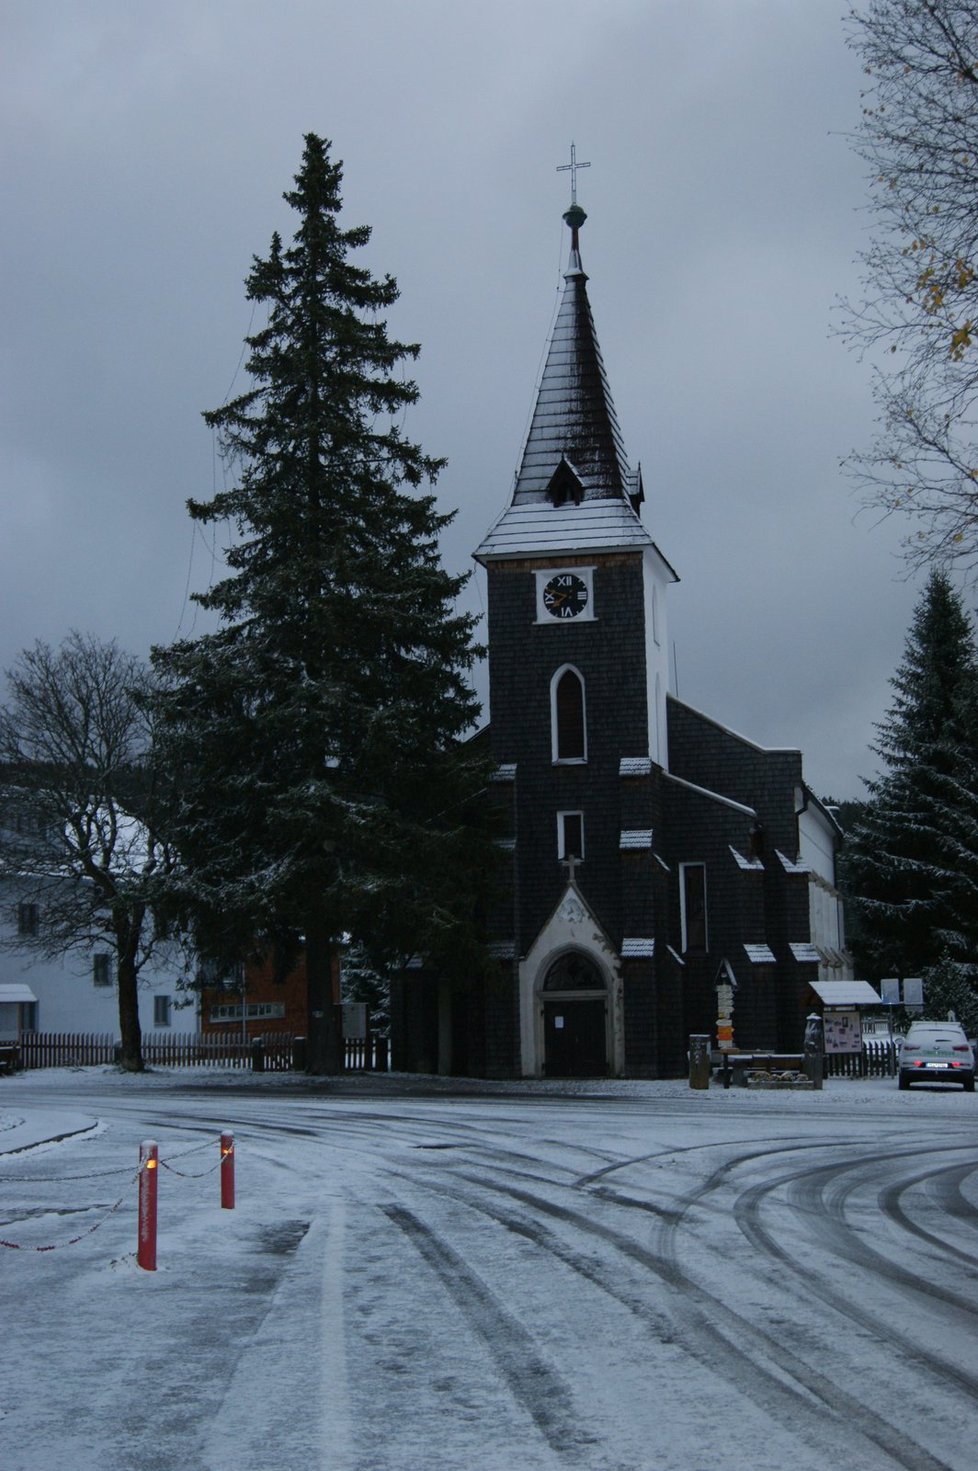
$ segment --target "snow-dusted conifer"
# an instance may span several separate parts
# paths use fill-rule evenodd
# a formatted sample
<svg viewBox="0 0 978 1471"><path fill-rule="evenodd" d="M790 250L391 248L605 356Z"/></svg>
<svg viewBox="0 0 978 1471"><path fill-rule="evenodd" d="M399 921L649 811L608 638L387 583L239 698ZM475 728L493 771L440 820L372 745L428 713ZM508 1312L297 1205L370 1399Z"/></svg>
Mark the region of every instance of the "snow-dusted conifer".
<svg viewBox="0 0 978 1471"><path fill-rule="evenodd" d="M451 517L438 513L429 490L442 464L403 436L400 420L419 392L401 370L419 349L390 339L382 314L399 295L394 278L376 279L350 256L369 239L369 227L339 228L341 164L330 159L330 144L310 133L294 188L284 196L299 220L289 247L275 234L267 257L253 260L246 295L267 309L267 321L248 340L249 391L203 417L215 429L234 477L232 487L188 508L198 522L229 522L237 534L226 553L228 575L196 600L219 617L218 631L155 653L155 662L171 685L163 706L169 746L185 796L178 839L191 883L181 897L204 949L228 957L265 943L303 946L309 980L310 1070L331 1072L339 1059L330 985L330 952L347 932L373 955L464 956L474 943L472 895L483 851L466 828L467 805L484 778L480 757L460 740L479 710L468 683L474 618L454 611L465 578L450 576L440 565L437 538Z"/></svg>
<svg viewBox="0 0 978 1471"><path fill-rule="evenodd" d="M368 1008L371 1032L375 1037L388 1038L390 1034L390 978L378 972L367 959L360 944L346 947L342 956L341 971L342 998L344 1002L365 1003Z"/></svg>
<svg viewBox="0 0 978 1471"><path fill-rule="evenodd" d="M925 1013L930 1018L942 1020L953 1016L964 1028L970 1038L978 1036L978 992L975 985L978 974L978 966L953 961L945 954L933 966L926 969L923 974Z"/></svg>
<svg viewBox="0 0 978 1471"><path fill-rule="evenodd" d="M901 664L891 682L896 693L886 721L879 726L875 749L882 762L880 775L869 784L869 801L849 840L844 868L857 922L853 939L859 965L874 977L918 975L939 964L943 955L953 964L978 955L978 730L972 717L978 700L978 673L972 624L946 574L934 569L914 615Z"/></svg>

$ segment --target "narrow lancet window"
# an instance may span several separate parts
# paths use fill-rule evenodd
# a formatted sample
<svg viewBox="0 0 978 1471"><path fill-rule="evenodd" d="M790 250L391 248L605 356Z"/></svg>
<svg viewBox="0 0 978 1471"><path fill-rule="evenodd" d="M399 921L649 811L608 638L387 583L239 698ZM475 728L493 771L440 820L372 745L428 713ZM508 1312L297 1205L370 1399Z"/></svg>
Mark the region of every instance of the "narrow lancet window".
<svg viewBox="0 0 978 1471"><path fill-rule="evenodd" d="M585 706L583 681L575 669L566 668L556 677L553 689L553 703L554 759L558 761L584 761L586 756Z"/></svg>

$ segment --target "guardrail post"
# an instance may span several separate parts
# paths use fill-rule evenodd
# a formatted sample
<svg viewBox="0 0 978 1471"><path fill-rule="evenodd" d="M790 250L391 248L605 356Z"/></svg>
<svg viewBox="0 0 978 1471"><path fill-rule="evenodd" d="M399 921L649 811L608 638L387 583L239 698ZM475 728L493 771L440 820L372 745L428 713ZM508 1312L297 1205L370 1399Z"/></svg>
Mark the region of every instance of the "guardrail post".
<svg viewBox="0 0 978 1471"><path fill-rule="evenodd" d="M156 1271L158 1160L158 1147L155 1141L147 1140L140 1144L140 1163L138 1187L138 1234L137 1263L140 1268L149 1271Z"/></svg>
<svg viewBox="0 0 978 1471"><path fill-rule="evenodd" d="M221 1156L221 1209L235 1209L234 1146L233 1136L229 1131L221 1134L220 1144Z"/></svg>

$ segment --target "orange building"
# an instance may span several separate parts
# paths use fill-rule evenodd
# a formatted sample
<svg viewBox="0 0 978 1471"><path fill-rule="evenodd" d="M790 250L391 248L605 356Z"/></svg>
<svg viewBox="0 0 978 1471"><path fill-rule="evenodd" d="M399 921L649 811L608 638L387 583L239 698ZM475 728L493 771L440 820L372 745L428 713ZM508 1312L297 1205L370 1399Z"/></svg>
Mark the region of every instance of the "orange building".
<svg viewBox="0 0 978 1471"><path fill-rule="evenodd" d="M231 981L223 985L204 989L201 994L201 1029L205 1034L240 1032L250 1039L275 1034L308 1035L308 1004L305 959L301 954L293 967L283 976L277 974L274 956L270 954L244 962L243 983ZM337 953L332 961L333 1001L340 1001L340 961Z"/></svg>

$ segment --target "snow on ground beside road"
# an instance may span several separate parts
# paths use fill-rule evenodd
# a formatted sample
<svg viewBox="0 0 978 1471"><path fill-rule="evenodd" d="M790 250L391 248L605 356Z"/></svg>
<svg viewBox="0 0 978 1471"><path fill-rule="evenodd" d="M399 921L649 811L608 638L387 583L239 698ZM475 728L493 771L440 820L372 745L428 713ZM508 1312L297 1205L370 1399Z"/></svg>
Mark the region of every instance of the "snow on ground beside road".
<svg viewBox="0 0 978 1471"><path fill-rule="evenodd" d="M691 1090L685 1081L498 1084L391 1076L318 1082L290 1075L178 1070L132 1076L109 1069L63 1070L0 1078L0 1236L21 1246L0 1251L0 1313L8 1365L0 1381L0 1463L5 1471L172 1471L456 1471L474 1464L482 1471L709 1471L745 1461L758 1471L821 1471L838 1459L863 1471L969 1469L978 1394L973 1364L978 1256L978 1142L974 1096L938 1086L899 1093L894 1080L828 1081L822 1093ZM159 1271L145 1274L135 1266L135 1174L140 1140L152 1136L161 1146ZM237 1139L237 1209L219 1209L218 1134L229 1126Z"/></svg>

